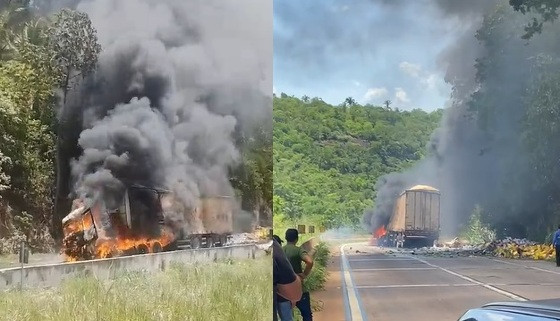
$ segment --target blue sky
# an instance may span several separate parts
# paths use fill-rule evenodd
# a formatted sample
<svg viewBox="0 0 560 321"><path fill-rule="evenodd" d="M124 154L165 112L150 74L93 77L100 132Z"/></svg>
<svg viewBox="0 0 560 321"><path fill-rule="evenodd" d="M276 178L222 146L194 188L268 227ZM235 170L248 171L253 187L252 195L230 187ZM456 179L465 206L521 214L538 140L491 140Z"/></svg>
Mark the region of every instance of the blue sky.
<svg viewBox="0 0 560 321"><path fill-rule="evenodd" d="M429 0L400 1L396 0L279 0L274 2L274 93L284 92L289 95L319 97L329 103L338 104L350 96L362 104L369 103L380 105L387 99L393 102L392 106L404 109L421 108L427 110L442 108L450 95L451 87L444 82L445 67L439 58L441 53L452 44L461 28L460 23L448 17L444 17Z"/></svg>

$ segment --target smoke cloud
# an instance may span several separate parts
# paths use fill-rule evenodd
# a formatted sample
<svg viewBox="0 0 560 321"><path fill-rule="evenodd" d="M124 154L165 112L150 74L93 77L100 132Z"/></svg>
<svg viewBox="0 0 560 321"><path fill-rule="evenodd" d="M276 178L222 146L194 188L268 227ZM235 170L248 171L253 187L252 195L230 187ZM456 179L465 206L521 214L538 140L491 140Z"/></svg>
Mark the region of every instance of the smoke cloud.
<svg viewBox="0 0 560 321"><path fill-rule="evenodd" d="M535 197L536 192L531 182L527 151L523 145L522 127L526 111L526 96L532 68L539 53L558 52L558 43L550 41L559 25L550 26L543 34L527 43L521 39L524 24L531 18L514 12L506 1L469 1L468 5L460 1L436 1L442 19L455 19L458 23L457 35L454 42L442 52L438 59L439 65L445 72L445 80L454 87L440 126L433 134L428 146L428 157L408 171L386 175L377 182L375 208L364 214L363 222L372 231L380 225L387 224L397 196L406 189L417 184L428 184L440 189L442 196L441 200L442 228L444 234L454 235L468 218L477 204L482 204L488 213L487 218L514 233L521 223L537 216L539 209L544 210L542 197ZM518 236L526 236L522 230L517 229ZM503 19L499 20L494 17L502 15ZM477 33L482 27L485 32ZM476 106L485 106L481 110Z"/></svg>
<svg viewBox="0 0 560 321"><path fill-rule="evenodd" d="M171 189L187 208L193 208L201 196L234 196L228 177L228 170L240 162L240 151L236 141L241 136L250 136L259 131L271 131L272 119L272 5L267 1L250 0L230 2L208 0L192 1L166 0L96 0L66 1L47 1L41 4L43 11L54 11L65 5L88 14L97 31L102 50L97 71L71 92L61 114L64 119L80 120L81 124L65 135L76 138L83 153L72 161L73 190L82 197L102 197L112 206L116 206L116 202L126 186L137 184ZM167 218L175 221L179 218Z"/></svg>

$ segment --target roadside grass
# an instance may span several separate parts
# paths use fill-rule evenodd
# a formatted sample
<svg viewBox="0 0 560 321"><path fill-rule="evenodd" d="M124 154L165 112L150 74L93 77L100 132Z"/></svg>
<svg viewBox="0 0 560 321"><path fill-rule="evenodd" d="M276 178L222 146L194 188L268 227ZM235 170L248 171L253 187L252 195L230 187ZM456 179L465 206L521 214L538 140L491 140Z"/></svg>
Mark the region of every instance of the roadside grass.
<svg viewBox="0 0 560 321"><path fill-rule="evenodd" d="M15 258L15 255L0 255L0 268L8 268L13 266L14 262L17 262L17 258Z"/></svg>
<svg viewBox="0 0 560 321"><path fill-rule="evenodd" d="M313 268L310 274L304 281L306 287L311 292L323 289L328 277L328 273L326 269L330 255L330 251L327 244L322 241L315 246L315 250L313 254L313 258L314 264Z"/></svg>
<svg viewBox="0 0 560 321"><path fill-rule="evenodd" d="M92 277L70 279L58 288L46 290L29 290L0 293L0 320L28 320L32 321L55 320L91 321L96 320L114 321L135 320L163 321L218 320L267 320L271 318L272 304L272 259L269 256L253 260L227 261L210 264L190 265L174 264L166 271L149 274L141 272L133 273L124 273L112 280L104 282Z"/></svg>

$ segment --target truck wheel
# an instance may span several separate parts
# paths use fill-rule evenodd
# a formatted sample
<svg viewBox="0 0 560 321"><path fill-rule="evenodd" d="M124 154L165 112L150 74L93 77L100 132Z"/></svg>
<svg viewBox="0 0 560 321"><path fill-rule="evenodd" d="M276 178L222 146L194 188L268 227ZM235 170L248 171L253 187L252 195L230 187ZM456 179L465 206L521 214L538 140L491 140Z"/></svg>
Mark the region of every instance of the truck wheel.
<svg viewBox="0 0 560 321"><path fill-rule="evenodd" d="M152 250L153 253L158 253L162 251L162 247L160 243L159 242L155 242L153 245Z"/></svg>
<svg viewBox="0 0 560 321"><path fill-rule="evenodd" d="M139 244L136 249L137 249L137 253L140 254L144 254L149 253L149 247L145 244Z"/></svg>
<svg viewBox="0 0 560 321"><path fill-rule="evenodd" d="M191 249L199 249L200 247L200 238L198 237L193 237L191 240L190 246L191 244Z"/></svg>

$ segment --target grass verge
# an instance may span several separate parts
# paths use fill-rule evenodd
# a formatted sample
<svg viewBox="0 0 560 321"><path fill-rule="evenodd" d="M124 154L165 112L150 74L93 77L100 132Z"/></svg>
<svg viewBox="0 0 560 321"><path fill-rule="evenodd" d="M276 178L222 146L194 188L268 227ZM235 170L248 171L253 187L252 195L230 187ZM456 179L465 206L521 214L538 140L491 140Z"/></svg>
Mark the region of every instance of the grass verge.
<svg viewBox="0 0 560 321"><path fill-rule="evenodd" d="M229 261L212 264L186 266L178 264L171 266L169 270L152 274L142 273L126 273L108 282L103 282L92 277L71 279L56 289L0 293L0 320L42 320L66 320L85 321L102 320L111 321L132 320L168 321L221 320L270 320L272 308L272 260L269 256L254 260Z"/></svg>

